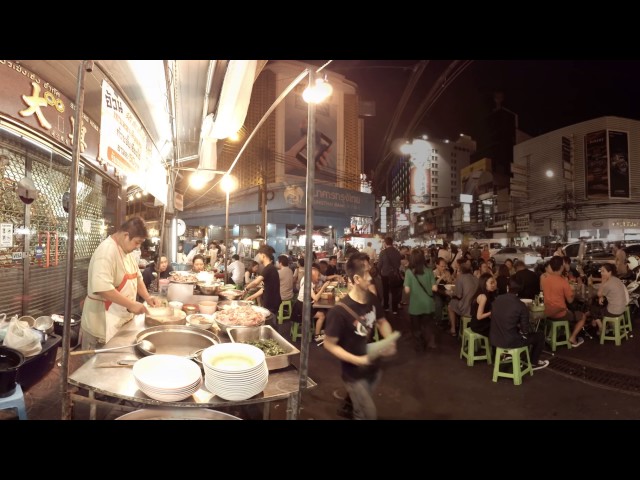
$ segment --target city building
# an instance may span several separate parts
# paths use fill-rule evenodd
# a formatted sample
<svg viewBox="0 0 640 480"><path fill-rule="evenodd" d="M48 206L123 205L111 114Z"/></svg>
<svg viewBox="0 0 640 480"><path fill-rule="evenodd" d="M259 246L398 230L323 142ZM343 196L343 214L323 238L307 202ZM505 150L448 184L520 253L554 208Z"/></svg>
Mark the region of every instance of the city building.
<svg viewBox="0 0 640 480"><path fill-rule="evenodd" d="M231 193L229 215L230 237L233 242L243 242L251 249L263 239L279 253L304 247L306 191L306 131L308 105L301 97L308 82L305 78L284 99L266 119L242 154L233 171L239 182L237 190ZM316 156L314 210L314 249L319 251L328 250L345 235L370 231L375 207L373 195L362 191L363 152L362 143L362 119L359 115L359 102L357 86L340 75L325 70L328 82L334 87L330 99L316 106ZM243 131L246 134L253 132L264 115L288 86L308 65L294 61L270 62L255 80ZM218 200L201 203L178 215L189 227L204 226L209 240L224 240L225 199L221 192ZM226 141L217 159L218 170L227 170L236 158L244 143Z"/></svg>
<svg viewBox="0 0 640 480"><path fill-rule="evenodd" d="M584 237L611 241L635 239L640 238L640 214L638 208L640 200L640 121L625 118L606 116L564 127L517 144L514 148L514 162L512 167L511 194L513 201L512 215L515 226L517 241L527 245L534 244L538 245L560 240L571 241Z"/></svg>
<svg viewBox="0 0 640 480"><path fill-rule="evenodd" d="M399 158L392 168L389 182L390 198L389 206L391 213L386 215L388 225L380 225L380 232L391 231L397 240L404 240L415 236L428 243L439 238L452 238L454 233L452 219L453 207L458 204L461 191L460 176L463 169L469 165L471 154L475 151L476 145L472 138L461 133L455 141L431 139L425 135L408 142L402 148L404 155Z"/></svg>

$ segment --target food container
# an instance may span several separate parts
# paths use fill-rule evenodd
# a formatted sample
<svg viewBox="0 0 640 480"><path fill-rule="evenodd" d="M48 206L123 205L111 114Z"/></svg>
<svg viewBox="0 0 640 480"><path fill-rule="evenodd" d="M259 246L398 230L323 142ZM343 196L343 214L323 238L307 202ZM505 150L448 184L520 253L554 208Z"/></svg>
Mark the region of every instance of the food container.
<svg viewBox="0 0 640 480"><path fill-rule="evenodd" d="M324 292L320 294L321 300L329 301L334 299L334 294L331 292Z"/></svg>
<svg viewBox="0 0 640 480"><path fill-rule="evenodd" d="M136 345L143 340L149 340L155 346L155 352L151 352L143 349L140 344L135 347L140 353L146 356L153 354L163 354L183 356L191 356L199 350L218 344L220 340L214 333L196 327L184 325L182 326L164 325L148 328L138 333L135 340Z"/></svg>
<svg viewBox="0 0 640 480"><path fill-rule="evenodd" d="M186 325L186 314L183 310L177 309L170 309L171 313L170 315L163 315L159 316L149 315L145 315L145 325L149 326L168 325Z"/></svg>
<svg viewBox="0 0 640 480"><path fill-rule="evenodd" d="M81 323L81 316L78 314L72 314L70 322L70 346L71 348L75 347L79 344L79 340ZM56 335L63 336L64 326L64 314L54 314L51 316L54 322L54 332Z"/></svg>
<svg viewBox="0 0 640 480"><path fill-rule="evenodd" d="M171 283L168 288L167 295L167 299L170 301L179 301L184 303L188 303L194 292L194 284L190 283Z"/></svg>
<svg viewBox="0 0 640 480"><path fill-rule="evenodd" d="M209 315L214 313L216 310L217 306L217 302L211 301L203 301L198 304L198 306L200 313Z"/></svg>
<svg viewBox="0 0 640 480"><path fill-rule="evenodd" d="M241 420L241 418L222 412L210 409L184 408L174 408L160 407L158 408L153 408L137 410L118 417L114 420Z"/></svg>
<svg viewBox="0 0 640 480"><path fill-rule="evenodd" d="M188 315L193 314L198 312L198 306L193 304L184 304L182 308L183 311Z"/></svg>
<svg viewBox="0 0 640 480"><path fill-rule="evenodd" d="M226 317L225 313L229 312L229 308L223 311L219 310L213 314L214 320L220 329L224 332L226 332L228 328L237 328L241 329L246 328L253 328L261 326L266 322L267 318L272 315L270 311L265 308L253 305L249 307L254 311L250 314L253 316L257 312L262 318L255 323L247 322L247 318L242 313L236 316L235 320L241 320L237 323L227 323L220 318ZM248 324L241 324L240 322L245 323L250 323ZM236 310L232 308L231 310Z"/></svg>
<svg viewBox="0 0 640 480"><path fill-rule="evenodd" d="M163 306L157 307L151 307L146 301L142 303L149 313L150 316L156 317L169 316L173 314L173 308L168 306L166 302L164 302Z"/></svg>
<svg viewBox="0 0 640 480"><path fill-rule="evenodd" d="M208 314L199 313L197 314L192 314L187 316L186 321L188 325L207 330L213 326L214 322L212 315Z"/></svg>
<svg viewBox="0 0 640 480"><path fill-rule="evenodd" d="M198 282L197 284L197 288L201 291L203 295L217 295L219 290L220 285L217 283L210 283Z"/></svg>
<svg viewBox="0 0 640 480"><path fill-rule="evenodd" d="M260 327L240 328L228 328L227 332L232 342L237 343L267 339L271 339L277 342L280 347L284 349L285 353L273 356L266 356L266 362L269 370L274 370L288 367L291 363L291 359L300 353L298 349L281 336L273 327L266 325Z"/></svg>
<svg viewBox="0 0 640 480"><path fill-rule="evenodd" d="M174 309L182 309L183 307L183 302L177 301L171 301L170 303L169 301L169 306L173 308Z"/></svg>

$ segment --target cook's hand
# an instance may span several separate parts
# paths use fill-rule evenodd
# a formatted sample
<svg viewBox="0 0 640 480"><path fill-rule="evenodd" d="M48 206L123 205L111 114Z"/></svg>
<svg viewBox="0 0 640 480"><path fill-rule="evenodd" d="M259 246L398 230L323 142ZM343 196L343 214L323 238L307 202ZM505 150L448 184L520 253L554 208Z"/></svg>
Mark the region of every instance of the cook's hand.
<svg viewBox="0 0 640 480"><path fill-rule="evenodd" d="M147 310L143 304L136 302L133 307L130 308L129 311L137 315L140 314L149 314L148 310Z"/></svg>
<svg viewBox="0 0 640 480"><path fill-rule="evenodd" d="M161 301L158 297L150 296L147 301L147 304L154 307L159 307L163 305L161 305Z"/></svg>

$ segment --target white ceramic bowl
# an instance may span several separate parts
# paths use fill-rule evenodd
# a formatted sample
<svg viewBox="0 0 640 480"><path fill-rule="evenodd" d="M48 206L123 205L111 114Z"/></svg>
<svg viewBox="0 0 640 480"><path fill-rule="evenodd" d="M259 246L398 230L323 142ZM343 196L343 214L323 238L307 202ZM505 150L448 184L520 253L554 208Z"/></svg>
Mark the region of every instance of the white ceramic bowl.
<svg viewBox="0 0 640 480"><path fill-rule="evenodd" d="M214 322L213 315L209 314L204 314L200 313L198 314L192 314L187 316L186 319L187 324L196 327L204 329L210 329Z"/></svg>
<svg viewBox="0 0 640 480"><path fill-rule="evenodd" d="M224 343L211 346L205 349L202 354L202 361L206 368L210 368L216 371L227 372L239 372L253 369L265 362L265 355L263 351L256 347L251 345L239 343Z"/></svg>
<svg viewBox="0 0 640 480"><path fill-rule="evenodd" d="M179 309L181 310L184 304L183 302L177 301L171 301L170 303L169 301L169 306L173 308L174 309Z"/></svg>
<svg viewBox="0 0 640 480"><path fill-rule="evenodd" d="M207 314L213 314L216 310L217 306L217 302L211 301L203 301L199 303L198 302L198 306L200 313Z"/></svg>

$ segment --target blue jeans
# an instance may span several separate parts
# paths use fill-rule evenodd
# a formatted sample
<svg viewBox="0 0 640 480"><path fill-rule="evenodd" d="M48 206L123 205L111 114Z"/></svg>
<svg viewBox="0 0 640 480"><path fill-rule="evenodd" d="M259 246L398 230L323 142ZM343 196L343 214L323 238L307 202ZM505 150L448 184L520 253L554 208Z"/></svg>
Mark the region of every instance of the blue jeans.
<svg viewBox="0 0 640 480"><path fill-rule="evenodd" d="M350 380L344 380L346 390L353 406L353 415L355 420L377 420L377 410L373 398L373 391L380 381L382 374L381 370L378 369L373 380L366 379Z"/></svg>

